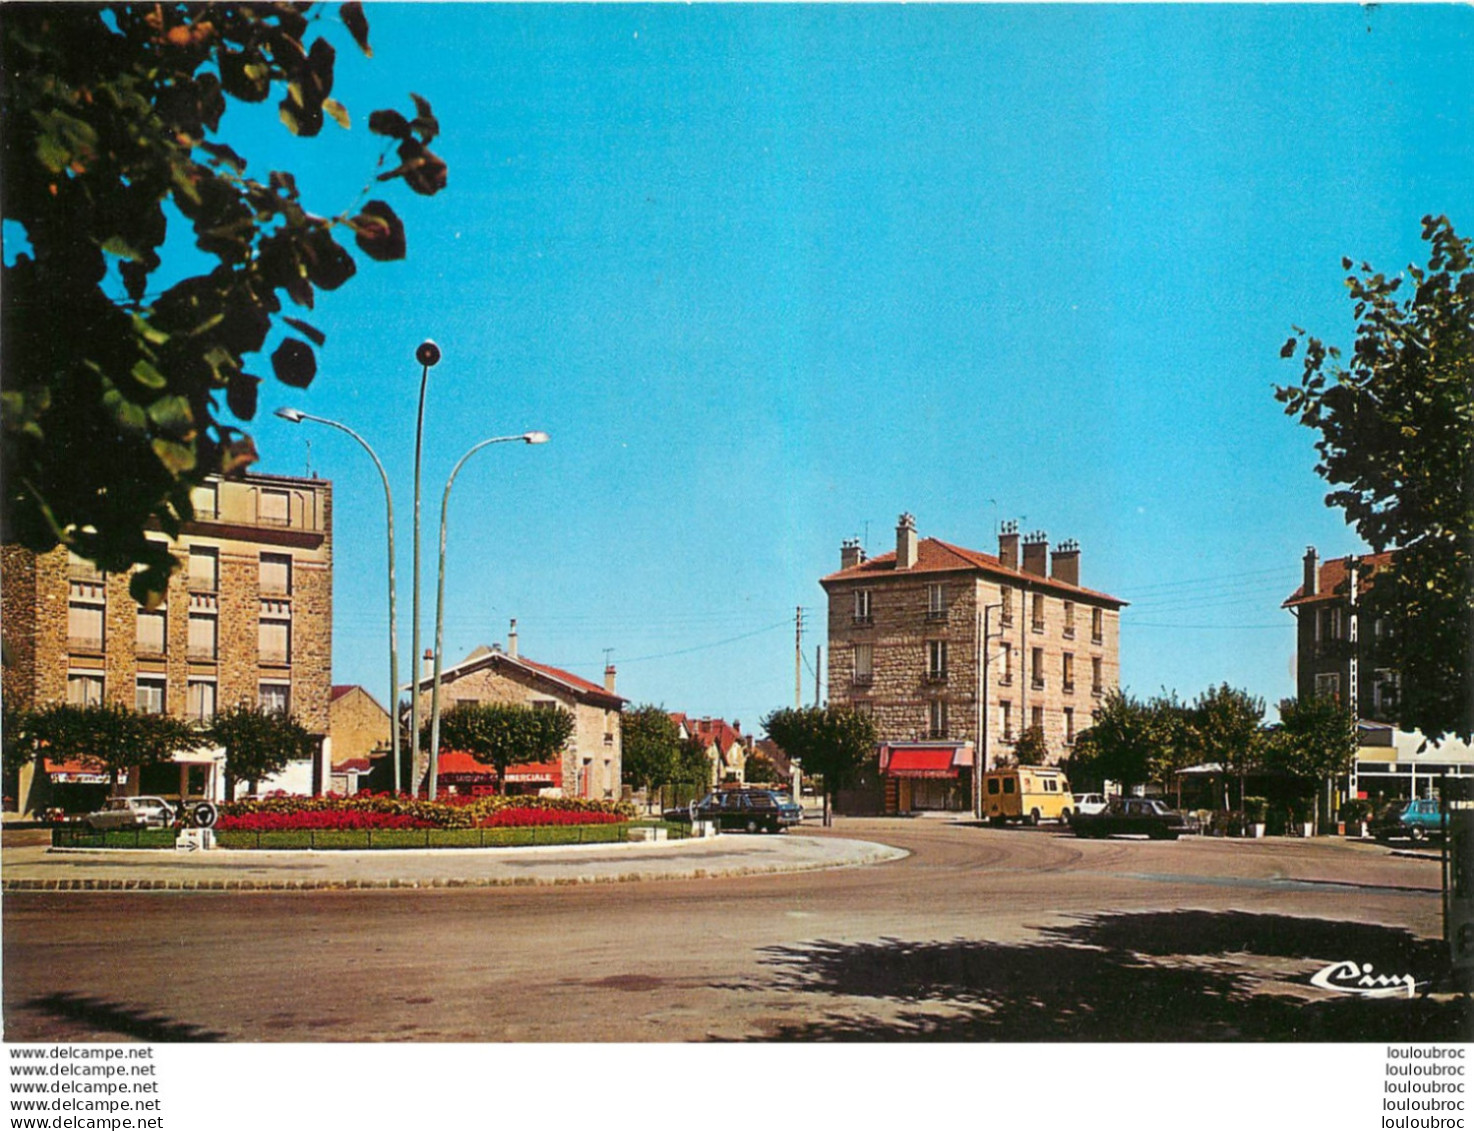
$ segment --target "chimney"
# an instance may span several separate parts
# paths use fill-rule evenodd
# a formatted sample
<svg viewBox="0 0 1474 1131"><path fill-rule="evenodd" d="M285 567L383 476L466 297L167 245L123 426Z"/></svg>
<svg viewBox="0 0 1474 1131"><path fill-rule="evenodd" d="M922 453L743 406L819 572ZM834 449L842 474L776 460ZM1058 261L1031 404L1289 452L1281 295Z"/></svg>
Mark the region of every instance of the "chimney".
<svg viewBox="0 0 1474 1131"><path fill-rule="evenodd" d="M913 568L918 562L918 540L914 517L909 513L904 513L899 516L897 530L896 570Z"/></svg>
<svg viewBox="0 0 1474 1131"><path fill-rule="evenodd" d="M849 569L862 563L865 559L861 544L859 539L852 538L843 540L841 550L841 569Z"/></svg>
<svg viewBox="0 0 1474 1131"><path fill-rule="evenodd" d="M1023 543L1022 572L1043 578L1046 576L1046 571L1048 552L1048 536L1040 530L1025 536Z"/></svg>
<svg viewBox="0 0 1474 1131"><path fill-rule="evenodd" d="M1302 596L1311 597L1318 595L1318 575L1319 569L1318 554L1314 546L1309 546L1306 551L1304 558L1304 570Z"/></svg>
<svg viewBox="0 0 1474 1131"><path fill-rule="evenodd" d="M506 651L508 656L514 659L518 657L518 641L517 622L516 618L511 618Z"/></svg>
<svg viewBox="0 0 1474 1131"><path fill-rule="evenodd" d="M430 649L425 649L422 660L422 680L426 682L433 680L434 670L434 652Z"/></svg>
<svg viewBox="0 0 1474 1131"><path fill-rule="evenodd" d="M615 692L616 682L616 668L612 663L606 665L604 673L604 689L611 694Z"/></svg>
<svg viewBox="0 0 1474 1131"><path fill-rule="evenodd" d="M1018 525L1015 520L1006 520L1001 526L999 536L999 551L998 555L1001 563L1004 567L1013 570L1017 570L1019 565L1019 544Z"/></svg>
<svg viewBox="0 0 1474 1131"><path fill-rule="evenodd" d="M1062 543L1051 555L1051 578L1078 587L1080 583L1079 574L1080 548L1077 541L1070 539Z"/></svg>

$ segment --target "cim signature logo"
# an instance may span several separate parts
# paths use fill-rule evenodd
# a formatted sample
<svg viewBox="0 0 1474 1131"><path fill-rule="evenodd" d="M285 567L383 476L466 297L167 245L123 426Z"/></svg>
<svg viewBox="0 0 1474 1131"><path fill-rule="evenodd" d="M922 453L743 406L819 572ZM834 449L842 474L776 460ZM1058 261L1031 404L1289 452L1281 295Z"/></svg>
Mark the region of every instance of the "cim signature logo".
<svg viewBox="0 0 1474 1131"><path fill-rule="evenodd" d="M1410 999L1415 995L1416 979L1411 975L1392 976L1373 973L1373 967L1371 963L1359 964L1355 961L1345 960L1330 964L1318 971L1310 980L1312 985L1331 992L1371 997L1391 996L1405 990L1405 996Z"/></svg>

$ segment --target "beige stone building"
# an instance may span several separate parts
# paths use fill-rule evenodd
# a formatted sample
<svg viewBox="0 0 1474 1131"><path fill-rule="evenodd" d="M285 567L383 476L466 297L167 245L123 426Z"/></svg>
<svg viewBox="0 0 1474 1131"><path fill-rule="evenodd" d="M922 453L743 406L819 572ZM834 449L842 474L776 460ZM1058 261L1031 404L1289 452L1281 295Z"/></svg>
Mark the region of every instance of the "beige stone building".
<svg viewBox="0 0 1474 1131"><path fill-rule="evenodd" d="M332 741L331 792L350 797L368 786L378 792L392 789L392 773L391 720L388 712L362 685L332 685L329 706L330 736Z"/></svg>
<svg viewBox="0 0 1474 1131"><path fill-rule="evenodd" d="M670 716L677 726L680 739L686 741L694 738L703 744L710 769L709 785L714 787L725 782L744 783L748 755L751 748L752 738L741 734L740 720L729 724L723 719L707 717L696 718L680 712L671 712Z"/></svg>
<svg viewBox="0 0 1474 1131"><path fill-rule="evenodd" d="M831 703L848 703L873 716L884 744L907 755L887 760L898 768L886 779L887 809L970 808L972 768L976 751L984 768L994 766L1027 726L1042 726L1053 761L1068 755L1077 734L1087 728L1102 697L1119 684L1119 617L1124 601L1080 585L1080 548L1070 541L1051 551L1043 533L1021 538L1014 523L1003 525L996 556L919 536L911 514L899 519L896 551L868 560L855 540L842 545L840 570L820 579L828 597L828 673Z"/></svg>
<svg viewBox="0 0 1474 1131"><path fill-rule="evenodd" d="M61 546L40 556L18 545L5 545L0 565L5 653L2 690L8 702L26 706L111 702L204 722L225 705L244 703L287 710L315 735L327 739L332 619L332 495L329 481L248 474L233 479L214 479L194 492L195 518L172 540L161 532L149 536L167 544L182 567L172 576L163 604L150 611L131 598L126 574L103 574ZM188 771L159 766L129 779L128 792L204 793L204 784ZM320 793L327 785L329 745L325 740L318 756L259 786Z"/></svg>
<svg viewBox="0 0 1474 1131"><path fill-rule="evenodd" d="M574 732L558 760L549 763L508 767L507 792L555 792L567 797L618 800L621 796L621 711L626 701L615 693L615 667L607 665L602 686L558 668L532 661L519 655L515 620L504 651L499 645L477 647L459 664L443 669L441 677L441 711L462 703L504 703L538 707L561 707L574 715ZM472 793L492 786L495 771L467 755L447 750L437 766L437 782ZM430 719L432 677L426 670L418 685L421 719Z"/></svg>

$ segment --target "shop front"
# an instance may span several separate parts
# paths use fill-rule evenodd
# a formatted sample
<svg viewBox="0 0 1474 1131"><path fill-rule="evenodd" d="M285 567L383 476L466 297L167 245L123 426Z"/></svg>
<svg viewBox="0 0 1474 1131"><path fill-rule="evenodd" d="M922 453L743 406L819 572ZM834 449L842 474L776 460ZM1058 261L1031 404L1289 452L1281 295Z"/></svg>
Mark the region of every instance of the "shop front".
<svg viewBox="0 0 1474 1131"><path fill-rule="evenodd" d="M884 810L888 815L930 812L971 813L974 749L971 743L933 743L886 743L881 745L879 762L884 788Z"/></svg>

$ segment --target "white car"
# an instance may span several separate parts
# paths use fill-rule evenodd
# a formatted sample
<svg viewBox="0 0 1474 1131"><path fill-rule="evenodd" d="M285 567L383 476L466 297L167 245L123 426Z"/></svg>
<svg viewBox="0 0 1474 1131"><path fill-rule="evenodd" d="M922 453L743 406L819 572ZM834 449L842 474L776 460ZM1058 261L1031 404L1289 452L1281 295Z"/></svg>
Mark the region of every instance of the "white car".
<svg viewBox="0 0 1474 1131"><path fill-rule="evenodd" d="M1105 795L1098 793L1073 794L1076 814L1093 815L1103 812L1107 805Z"/></svg>
<svg viewBox="0 0 1474 1131"><path fill-rule="evenodd" d="M96 830L155 828L169 828L176 822L175 808L165 799L154 796L137 796L133 797L116 797L109 799L103 808L87 815L84 819L85 825Z"/></svg>

